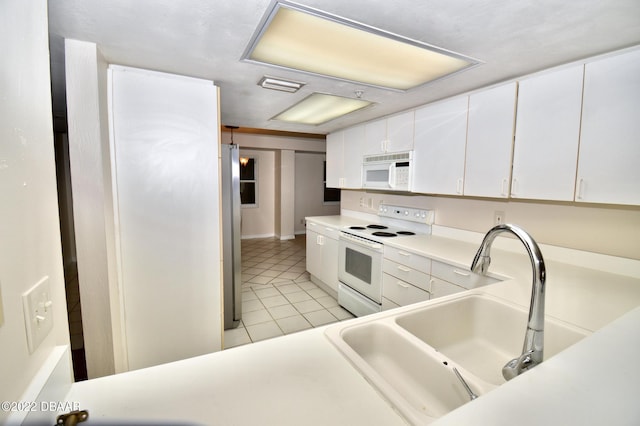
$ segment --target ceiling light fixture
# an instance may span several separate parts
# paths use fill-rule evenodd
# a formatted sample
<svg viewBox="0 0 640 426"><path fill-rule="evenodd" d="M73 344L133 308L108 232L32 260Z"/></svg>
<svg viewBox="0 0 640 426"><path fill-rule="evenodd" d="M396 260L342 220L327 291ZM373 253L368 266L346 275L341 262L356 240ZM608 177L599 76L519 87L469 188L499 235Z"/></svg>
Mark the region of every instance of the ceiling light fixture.
<svg viewBox="0 0 640 426"><path fill-rule="evenodd" d="M292 93L296 92L306 84L301 82L291 80L287 80L266 76L265 76L257 83L263 88L282 91Z"/></svg>
<svg viewBox="0 0 640 426"><path fill-rule="evenodd" d="M276 120L313 125L319 125L327 122L339 117L364 108L372 104L372 102L361 99L354 99L334 95L319 93L314 93L272 118Z"/></svg>
<svg viewBox="0 0 640 426"><path fill-rule="evenodd" d="M278 0L262 20L243 56L243 60L293 70L389 89L404 91L469 68L479 64L478 60L440 48L307 7Z"/></svg>

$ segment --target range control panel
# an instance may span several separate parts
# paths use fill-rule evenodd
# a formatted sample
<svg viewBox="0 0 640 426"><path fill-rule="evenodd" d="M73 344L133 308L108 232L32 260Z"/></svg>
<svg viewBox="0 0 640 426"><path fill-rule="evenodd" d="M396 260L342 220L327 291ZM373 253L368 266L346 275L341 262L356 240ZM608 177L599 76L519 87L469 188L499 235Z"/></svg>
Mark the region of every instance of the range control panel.
<svg viewBox="0 0 640 426"><path fill-rule="evenodd" d="M415 222L428 224L430 225L434 223L435 214L435 210L426 210L408 207L395 206L383 204L379 205L378 215L381 216L405 220Z"/></svg>

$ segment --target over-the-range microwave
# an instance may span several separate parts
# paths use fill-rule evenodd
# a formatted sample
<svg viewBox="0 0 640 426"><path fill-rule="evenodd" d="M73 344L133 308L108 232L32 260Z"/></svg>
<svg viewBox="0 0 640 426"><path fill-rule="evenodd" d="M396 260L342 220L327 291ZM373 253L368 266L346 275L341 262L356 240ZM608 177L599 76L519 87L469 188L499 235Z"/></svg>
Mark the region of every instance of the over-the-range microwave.
<svg viewBox="0 0 640 426"><path fill-rule="evenodd" d="M409 191L410 189L412 170L412 159L413 155L412 151L393 153L369 155L363 157L363 184L364 188L400 191Z"/></svg>

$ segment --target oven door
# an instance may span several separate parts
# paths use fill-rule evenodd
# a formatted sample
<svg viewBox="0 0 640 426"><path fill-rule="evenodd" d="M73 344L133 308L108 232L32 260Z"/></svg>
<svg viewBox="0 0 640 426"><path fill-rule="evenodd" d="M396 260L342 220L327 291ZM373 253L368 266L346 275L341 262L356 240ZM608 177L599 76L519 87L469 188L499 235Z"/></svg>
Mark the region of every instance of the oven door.
<svg viewBox="0 0 640 426"><path fill-rule="evenodd" d="M338 273L339 281L378 304L381 304L382 298L382 269L383 245L351 234L341 233L339 243L339 266Z"/></svg>

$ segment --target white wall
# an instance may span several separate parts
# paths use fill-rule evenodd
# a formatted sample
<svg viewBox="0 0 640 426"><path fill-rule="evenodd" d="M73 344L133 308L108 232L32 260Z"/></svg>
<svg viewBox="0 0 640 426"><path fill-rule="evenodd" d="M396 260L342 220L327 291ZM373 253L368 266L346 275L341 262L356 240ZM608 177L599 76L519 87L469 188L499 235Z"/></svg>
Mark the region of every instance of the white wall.
<svg viewBox="0 0 640 426"><path fill-rule="evenodd" d="M120 302L115 255L115 230L111 183L111 170L107 108L107 65L94 43L66 39L65 49L70 169L74 210L74 222L82 314L83 333L88 377L95 378L128 370L127 366L122 328Z"/></svg>
<svg viewBox="0 0 640 426"><path fill-rule="evenodd" d="M494 212L499 211L504 212L506 222L520 225L528 231L539 243L640 260L640 206L616 206L524 201L500 201L488 199L418 195L399 195L390 193L342 190L342 208L375 214L380 203L384 203L435 210L435 223L439 225L484 233L494 225ZM371 198L372 209L360 206L359 201L362 196L365 200L365 206Z"/></svg>
<svg viewBox="0 0 640 426"><path fill-rule="evenodd" d="M258 183L257 206L253 207L242 207L242 217L241 230L242 238L257 238L270 237L275 235L275 228L274 224L275 216L275 151L240 149L240 156L256 158L258 171Z"/></svg>
<svg viewBox="0 0 640 426"><path fill-rule="evenodd" d="M295 158L295 152L292 150L282 150L280 153L280 177L279 181L280 191L280 213L279 217L280 225L280 231L277 235L283 240L291 239L295 238L294 228L295 204L295 173L296 169Z"/></svg>
<svg viewBox="0 0 640 426"><path fill-rule="evenodd" d="M295 153L295 215L294 219L295 225L295 233L300 234L305 233L306 229L305 227L304 218L310 216L315 216L336 215L340 214L340 203L324 203L323 173L323 169L325 157L324 153L305 153Z"/></svg>
<svg viewBox="0 0 640 426"><path fill-rule="evenodd" d="M0 209L0 285L4 322L0 327L0 401L18 401L32 379L56 345L68 345L69 341L57 201L49 67L47 0L3 0L0 4L0 37L3 41L2 76L0 84L0 192L3 198ZM33 354L29 354L24 323L21 294L38 282L44 276L48 276L54 312L53 330ZM4 423L9 413L3 409L0 413L0 423Z"/></svg>

